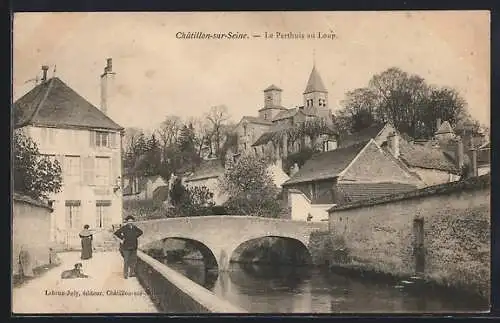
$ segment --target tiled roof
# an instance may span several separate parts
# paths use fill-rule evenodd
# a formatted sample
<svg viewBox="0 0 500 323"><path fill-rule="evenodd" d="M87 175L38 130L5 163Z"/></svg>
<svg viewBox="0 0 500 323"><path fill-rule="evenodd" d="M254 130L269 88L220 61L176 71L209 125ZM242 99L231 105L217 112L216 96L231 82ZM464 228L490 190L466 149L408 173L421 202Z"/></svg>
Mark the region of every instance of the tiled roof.
<svg viewBox="0 0 500 323"><path fill-rule="evenodd" d="M194 173L186 178L186 182L204 179L212 178L221 176L224 172L224 167L219 159L208 160L202 161L200 165L195 169Z"/></svg>
<svg viewBox="0 0 500 323"><path fill-rule="evenodd" d="M437 130L435 134L443 134L454 133L454 132L449 122L448 121L444 121L440 126L438 130Z"/></svg>
<svg viewBox="0 0 500 323"><path fill-rule="evenodd" d="M339 139L339 147L347 147L354 144L367 141L374 138L381 132L385 125L383 124L376 124L362 130L358 132L342 136Z"/></svg>
<svg viewBox="0 0 500 323"><path fill-rule="evenodd" d="M351 203L368 199L377 198L390 195L412 191L417 189L416 185L400 183L385 182L375 183L346 183L342 182L337 185L338 193L338 197L337 204Z"/></svg>
<svg viewBox="0 0 500 323"><path fill-rule="evenodd" d="M448 157L443 149L408 143L404 140L400 139L400 157L408 166L422 168L439 170L457 174L459 174L459 171L452 160Z"/></svg>
<svg viewBox="0 0 500 323"><path fill-rule="evenodd" d="M322 179L334 178L338 176L351 162L369 142L365 142L359 143L351 146L317 154L312 156L292 178L283 184L283 186L288 185L305 182L309 182Z"/></svg>
<svg viewBox="0 0 500 323"><path fill-rule="evenodd" d="M325 87L321 78L315 66L313 66L313 68L309 77L309 79L305 89L304 94L310 93L313 92L327 92L326 87Z"/></svg>
<svg viewBox="0 0 500 323"><path fill-rule="evenodd" d="M262 111L272 109L280 110L284 111L289 110L285 107L276 105L272 105L270 106L266 106L258 110L259 112Z"/></svg>
<svg viewBox="0 0 500 323"><path fill-rule="evenodd" d="M272 125L272 122L267 120L262 119L257 117L249 116L244 116L242 119L248 120L249 122L254 123L266 125Z"/></svg>
<svg viewBox="0 0 500 323"><path fill-rule="evenodd" d="M19 118L16 123L16 127L21 127L29 124L35 125L54 126L52 127L64 126L88 128L99 128L115 130L122 130L123 128L112 120L96 107L94 106L58 78L54 77L41 84L38 85L15 102L14 105L15 113Z"/></svg>
<svg viewBox="0 0 500 323"><path fill-rule="evenodd" d="M485 143L478 148L480 149L490 149L490 143L489 141Z"/></svg>
<svg viewBox="0 0 500 323"><path fill-rule="evenodd" d="M298 111L298 109L296 108L292 108L285 111L283 111L277 114L273 119L273 121L276 121L289 118L294 116Z"/></svg>
<svg viewBox="0 0 500 323"><path fill-rule="evenodd" d="M266 132L261 135L252 145L253 147L258 146L266 144L273 139L273 138L276 134L276 132L272 131L270 132Z"/></svg>
<svg viewBox="0 0 500 323"><path fill-rule="evenodd" d="M168 199L169 192L168 185L164 185L157 187L153 192L153 200L158 201L164 201Z"/></svg>
<svg viewBox="0 0 500 323"><path fill-rule="evenodd" d="M275 85L273 84L271 85L264 90L265 92L273 90L282 91L282 89L281 89Z"/></svg>
<svg viewBox="0 0 500 323"><path fill-rule="evenodd" d="M289 129L293 128L293 126L288 124L274 124L272 128L268 131L262 134L252 145L253 147L265 144L272 140L277 136L279 137L283 132L288 130Z"/></svg>

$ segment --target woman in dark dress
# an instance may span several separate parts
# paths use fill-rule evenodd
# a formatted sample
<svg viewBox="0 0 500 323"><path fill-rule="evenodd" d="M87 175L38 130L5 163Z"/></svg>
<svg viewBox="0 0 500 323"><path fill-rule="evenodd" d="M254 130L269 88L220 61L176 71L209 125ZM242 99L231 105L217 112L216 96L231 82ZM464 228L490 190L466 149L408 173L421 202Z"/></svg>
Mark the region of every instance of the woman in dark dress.
<svg viewBox="0 0 500 323"><path fill-rule="evenodd" d="M89 230L89 225L85 225L83 230L79 233L79 235L81 239L81 244L82 248L81 253L81 259L83 260L92 258L92 238L93 233Z"/></svg>

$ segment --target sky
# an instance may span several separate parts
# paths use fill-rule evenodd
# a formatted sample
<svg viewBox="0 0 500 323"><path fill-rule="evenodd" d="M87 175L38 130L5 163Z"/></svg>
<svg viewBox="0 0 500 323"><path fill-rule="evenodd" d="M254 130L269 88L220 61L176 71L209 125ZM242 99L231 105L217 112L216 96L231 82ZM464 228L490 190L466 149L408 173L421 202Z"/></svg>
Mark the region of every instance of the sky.
<svg viewBox="0 0 500 323"><path fill-rule="evenodd" d="M13 95L15 100L35 86L30 80L41 74L41 65L50 65L49 77L55 75L96 106L100 104L100 76L108 58L112 58L116 79L117 94L109 115L123 127L155 128L168 114L182 117L201 116L213 106L227 105L232 120L237 121L244 115L257 116L264 102L263 89L273 83L282 88L282 104L286 107L295 107L303 104L302 94L314 63L329 93L329 106L334 113L340 108L346 92L366 85L372 76L394 66L424 77L429 84L454 87L467 101L471 115L485 125L490 125L490 17L488 11L423 11L375 12L267 12L111 13L16 13L14 17L13 40ZM260 34L269 33L335 33L335 39L267 39L263 37L244 39L176 39L177 32L234 33Z"/></svg>

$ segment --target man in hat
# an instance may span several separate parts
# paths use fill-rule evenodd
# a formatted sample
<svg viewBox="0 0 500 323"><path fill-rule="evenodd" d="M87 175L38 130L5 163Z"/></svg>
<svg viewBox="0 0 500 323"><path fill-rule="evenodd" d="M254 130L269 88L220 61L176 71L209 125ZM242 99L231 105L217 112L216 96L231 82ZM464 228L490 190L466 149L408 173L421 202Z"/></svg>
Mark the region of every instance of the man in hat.
<svg viewBox="0 0 500 323"><path fill-rule="evenodd" d="M133 224L135 218L131 216L127 216L125 220L126 224L117 230L114 234L116 236L121 240L120 251L124 259L124 270L123 272L125 280L126 278L135 276L135 268L137 260L138 237L140 237L143 233L143 231Z"/></svg>

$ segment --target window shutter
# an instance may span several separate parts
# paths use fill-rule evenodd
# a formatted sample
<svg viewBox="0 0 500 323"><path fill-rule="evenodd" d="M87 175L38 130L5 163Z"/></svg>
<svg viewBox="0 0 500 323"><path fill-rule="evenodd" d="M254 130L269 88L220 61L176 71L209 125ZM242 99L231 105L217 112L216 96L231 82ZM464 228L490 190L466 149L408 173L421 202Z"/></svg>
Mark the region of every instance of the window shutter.
<svg viewBox="0 0 500 323"><path fill-rule="evenodd" d="M111 148L116 149L117 147L117 134L115 133L110 133L111 144Z"/></svg>
<svg viewBox="0 0 500 323"><path fill-rule="evenodd" d="M95 147L96 145L96 132L91 130L89 133L90 135L89 139L90 141L90 145L91 147Z"/></svg>
<svg viewBox="0 0 500 323"><path fill-rule="evenodd" d="M83 181L85 185L93 185L94 183L94 157L92 156L87 156L82 159L83 176Z"/></svg>
<svg viewBox="0 0 500 323"><path fill-rule="evenodd" d="M110 173L111 181L111 185L113 185L117 184L118 177L121 176L121 154L118 152L113 152L111 162L111 169Z"/></svg>
<svg viewBox="0 0 500 323"><path fill-rule="evenodd" d="M70 209L71 207L67 205L65 207L65 228L69 229L71 224L70 221Z"/></svg>

